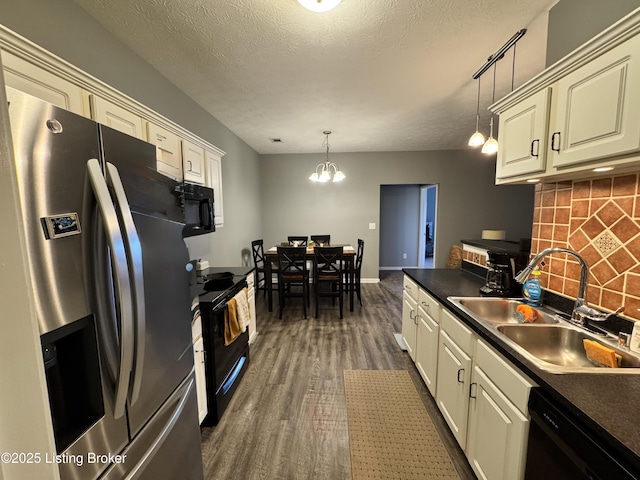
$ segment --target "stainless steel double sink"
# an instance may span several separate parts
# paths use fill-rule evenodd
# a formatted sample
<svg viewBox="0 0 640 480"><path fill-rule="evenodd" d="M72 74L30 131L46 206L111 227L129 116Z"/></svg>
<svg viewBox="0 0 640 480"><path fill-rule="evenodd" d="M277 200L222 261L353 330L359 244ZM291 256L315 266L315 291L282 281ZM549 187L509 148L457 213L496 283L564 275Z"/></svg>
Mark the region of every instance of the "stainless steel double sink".
<svg viewBox="0 0 640 480"><path fill-rule="evenodd" d="M533 307L536 311L536 320L531 323L521 323L516 315L517 306L523 303L518 299L511 299L488 297L449 297L448 300L465 313L481 324L489 328L507 345L544 371L555 373L640 374L640 356L617 344L617 337L611 334L596 335L563 319L558 313L546 307ZM622 357L620 368L609 368L597 366L587 358L583 344L583 339L590 339L612 349Z"/></svg>

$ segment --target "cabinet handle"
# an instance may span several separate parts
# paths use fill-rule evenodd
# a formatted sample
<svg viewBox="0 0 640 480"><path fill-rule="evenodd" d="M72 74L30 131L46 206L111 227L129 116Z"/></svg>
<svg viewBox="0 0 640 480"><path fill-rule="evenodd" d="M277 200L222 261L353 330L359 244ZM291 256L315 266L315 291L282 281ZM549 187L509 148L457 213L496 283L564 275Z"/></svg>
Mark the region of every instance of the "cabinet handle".
<svg viewBox="0 0 640 480"><path fill-rule="evenodd" d="M535 157L539 157L539 145L540 141L539 139L535 139L531 142L530 155L530 156ZM534 155L534 144L537 144L536 152Z"/></svg>
<svg viewBox="0 0 640 480"><path fill-rule="evenodd" d="M556 152L560 153L560 138L561 132L554 132L552 135L551 143L551 147L552 151L556 151ZM556 139L556 134L558 139L558 144L557 149L555 143Z"/></svg>
<svg viewBox="0 0 640 480"><path fill-rule="evenodd" d="M188 171L192 171L192 162L189 160L187 160L188 166Z"/></svg>
<svg viewBox="0 0 640 480"><path fill-rule="evenodd" d="M469 393L469 397L473 399L476 399L476 395L477 394L473 393L474 386L477 387L477 385L475 382L470 384Z"/></svg>
<svg viewBox="0 0 640 480"><path fill-rule="evenodd" d="M415 313L415 312L412 308L409 313L409 317L417 326L417 315L411 315Z"/></svg>
<svg viewBox="0 0 640 480"><path fill-rule="evenodd" d="M430 305L424 301L421 302L421 303L424 307L429 308L430 308Z"/></svg>
<svg viewBox="0 0 640 480"><path fill-rule="evenodd" d="M458 383L464 383L464 369L462 368L460 368L457 373L457 379ZM462 375L462 380L461 377L461 373Z"/></svg>

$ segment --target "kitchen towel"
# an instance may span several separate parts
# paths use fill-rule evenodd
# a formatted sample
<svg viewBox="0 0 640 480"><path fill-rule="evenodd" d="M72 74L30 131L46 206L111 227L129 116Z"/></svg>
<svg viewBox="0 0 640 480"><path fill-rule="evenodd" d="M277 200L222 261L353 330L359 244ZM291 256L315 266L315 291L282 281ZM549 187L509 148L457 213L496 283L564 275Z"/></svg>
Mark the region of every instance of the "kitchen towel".
<svg viewBox="0 0 640 480"><path fill-rule="evenodd" d="M241 329L238 322L237 307L237 303L235 297L227 302L227 307L224 313L224 337L225 341L224 345L227 346L231 344L241 333Z"/></svg>
<svg viewBox="0 0 640 480"><path fill-rule="evenodd" d="M249 325L250 317L250 312L248 300L248 291L245 286L239 293L235 295L234 299L236 300L238 322L241 332L244 333Z"/></svg>

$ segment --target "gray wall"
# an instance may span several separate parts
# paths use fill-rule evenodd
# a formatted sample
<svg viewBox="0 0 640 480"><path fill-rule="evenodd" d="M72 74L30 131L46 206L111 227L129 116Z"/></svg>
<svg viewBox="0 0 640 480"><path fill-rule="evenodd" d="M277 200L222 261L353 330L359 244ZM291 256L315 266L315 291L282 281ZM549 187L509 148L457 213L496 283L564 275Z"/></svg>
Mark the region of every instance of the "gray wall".
<svg viewBox="0 0 640 480"><path fill-rule="evenodd" d="M361 237L365 242L362 278L377 278L380 254L378 230L368 230L368 223L380 223L380 186L398 184L439 184L438 189L435 267L445 269L450 247L464 238L480 238L482 229L505 229L509 238L531 237L534 193L533 187L528 185L495 186L495 157L487 157L476 150L468 149L457 151L351 153L331 153L331 161L336 162L347 177L342 183L313 184L307 179L315 166L325 160L323 154L279 155L261 155L263 222L264 243L274 245L292 234L311 234L317 232L329 232L336 243L352 243Z"/></svg>
<svg viewBox="0 0 640 480"><path fill-rule="evenodd" d="M222 162L225 225L214 234L192 241L198 248L198 257L207 256L216 266L241 266L241 249L250 247L250 242L259 236L261 231L259 161L257 153L148 64L116 39L97 22L70 0L0 0L0 22L7 27L158 112L226 152Z"/></svg>
<svg viewBox="0 0 640 480"><path fill-rule="evenodd" d="M549 11L547 52L546 57L546 66L551 65L632 11L640 7L640 0L561 0Z"/></svg>
<svg viewBox="0 0 640 480"><path fill-rule="evenodd" d="M380 268L389 267L416 267L418 263L418 251L420 200L420 185L383 185L380 189L380 223L379 227L380 237L380 253L379 264ZM407 253L407 259L402 258L403 253Z"/></svg>

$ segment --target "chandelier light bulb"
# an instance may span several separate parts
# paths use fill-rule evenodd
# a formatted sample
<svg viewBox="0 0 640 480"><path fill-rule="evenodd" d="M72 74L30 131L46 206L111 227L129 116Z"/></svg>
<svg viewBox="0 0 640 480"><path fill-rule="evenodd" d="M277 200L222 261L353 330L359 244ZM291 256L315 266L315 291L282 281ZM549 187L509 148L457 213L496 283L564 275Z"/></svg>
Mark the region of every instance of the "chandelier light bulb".
<svg viewBox="0 0 640 480"><path fill-rule="evenodd" d="M307 9L313 12L325 12L330 10L334 8L340 4L342 0L297 0L301 5Z"/></svg>
<svg viewBox="0 0 640 480"><path fill-rule="evenodd" d="M338 182L342 181L345 177L345 176L340 170L336 171L334 175L333 182Z"/></svg>

